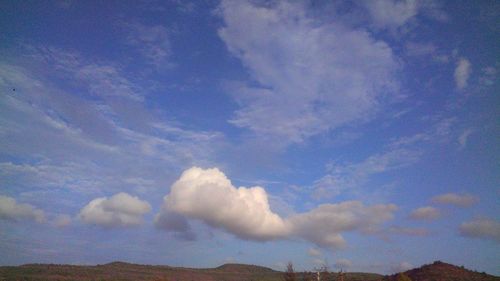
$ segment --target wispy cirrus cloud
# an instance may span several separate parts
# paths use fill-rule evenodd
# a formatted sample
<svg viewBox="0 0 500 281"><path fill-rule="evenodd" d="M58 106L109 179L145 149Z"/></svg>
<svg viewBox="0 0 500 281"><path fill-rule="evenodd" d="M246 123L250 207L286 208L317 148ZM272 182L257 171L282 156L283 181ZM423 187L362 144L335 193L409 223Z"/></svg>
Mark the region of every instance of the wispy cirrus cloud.
<svg viewBox="0 0 500 281"><path fill-rule="evenodd" d="M312 184L312 197L317 200L320 199L328 199L343 193L355 193L359 191L359 188L368 182L372 176L407 167L418 162L425 152L422 147L429 144L448 143L452 138L456 117L434 119L430 126L420 132L407 136L399 136L388 143L380 152L370 155L358 162L354 163L329 163L327 166L327 173Z"/></svg>
<svg viewBox="0 0 500 281"><path fill-rule="evenodd" d="M370 117L397 88L396 75L398 64L391 49L385 42L376 40L367 32L361 29L354 29L339 22L317 22L307 16L305 8L300 4L285 2L279 2L271 5L261 6L245 1L234 2L223 0L218 10L225 24L218 32L230 52L242 62L255 82L253 87L246 83L232 84L228 89L240 106L230 122L236 126L249 129L260 138L277 138L288 143L301 142L312 136L333 130L347 124L364 120Z"/></svg>
<svg viewBox="0 0 500 281"><path fill-rule="evenodd" d="M359 187L366 183L371 176L378 174L405 167L414 163L419 159L421 153L417 150L404 148L399 148L395 149L390 149L384 152L370 156L358 163L346 164L342 165L338 164L329 165L328 172L325 176L314 182L312 188L313 190L312 197L316 199L327 199L338 195L344 192L357 192Z"/></svg>
<svg viewBox="0 0 500 281"><path fill-rule="evenodd" d="M145 25L138 22L133 23L122 23L123 27L127 30L126 43L133 48L144 58L147 63L160 67L168 67L173 64L169 61L172 53L171 47L170 32L168 28L162 25Z"/></svg>
<svg viewBox="0 0 500 281"><path fill-rule="evenodd" d="M4 88L13 89L0 97L0 152L5 156L0 163L0 174L4 183L9 185L8 189L23 193L66 192L93 197L121 191L147 193L154 192L186 165L207 163L209 156L223 143L224 135L218 132L190 129L185 128L181 123L151 113L145 101L148 85L143 81L132 78L119 65L96 59L88 58L77 52L56 48L40 46L25 46L19 49L19 57L0 62L0 85ZM46 202L38 202L43 206L47 204L61 205L76 210L80 204L78 196L68 195L65 202L49 196ZM67 83L58 83L62 79ZM163 167L166 171L154 167Z"/></svg>

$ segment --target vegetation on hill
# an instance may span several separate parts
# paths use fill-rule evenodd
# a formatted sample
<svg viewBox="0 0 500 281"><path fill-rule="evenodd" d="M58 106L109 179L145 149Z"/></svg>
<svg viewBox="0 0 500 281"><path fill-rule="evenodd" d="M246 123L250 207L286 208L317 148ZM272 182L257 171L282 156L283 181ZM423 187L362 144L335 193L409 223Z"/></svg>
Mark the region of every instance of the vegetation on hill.
<svg viewBox="0 0 500 281"><path fill-rule="evenodd" d="M0 281L23 280L41 280L56 281L73 280L77 281L88 280L109 280L126 281L130 280L181 281L279 281L288 280L293 281L316 280L316 275L311 272L295 272L291 266L285 273L261 266L240 264L226 264L215 268L199 269L164 266L143 265L120 262L114 262L102 265L88 266L45 264L30 264L19 266L6 266L0 267ZM347 273L343 276L345 281L368 281L372 280L399 281L500 281L500 277L496 277L485 273L481 273L441 262L435 263L407 271L401 274L386 276L370 273ZM337 280L337 273L322 272L322 280Z"/></svg>
<svg viewBox="0 0 500 281"><path fill-rule="evenodd" d="M402 280L421 281L500 281L500 277L498 277L470 270L450 264L439 261L434 262L434 263L410 270L403 273L408 279L401 279L401 274L390 275L385 278L386 281L398 281Z"/></svg>

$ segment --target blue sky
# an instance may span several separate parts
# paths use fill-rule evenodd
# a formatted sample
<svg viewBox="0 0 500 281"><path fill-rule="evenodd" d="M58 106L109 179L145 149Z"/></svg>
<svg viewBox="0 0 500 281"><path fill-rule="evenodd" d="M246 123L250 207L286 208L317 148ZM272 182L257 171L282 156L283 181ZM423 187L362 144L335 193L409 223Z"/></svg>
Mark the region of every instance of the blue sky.
<svg viewBox="0 0 500 281"><path fill-rule="evenodd" d="M52 263L97 264L118 260L141 263L213 268L226 262L252 263L281 269L291 260L299 270L309 270L326 264L332 269L389 273L440 260L499 275L500 243L499 164L498 23L500 7L497 1L449 1L416 0L267 2L266 1L3 1L0 17L0 265L12 265L35 262Z"/></svg>

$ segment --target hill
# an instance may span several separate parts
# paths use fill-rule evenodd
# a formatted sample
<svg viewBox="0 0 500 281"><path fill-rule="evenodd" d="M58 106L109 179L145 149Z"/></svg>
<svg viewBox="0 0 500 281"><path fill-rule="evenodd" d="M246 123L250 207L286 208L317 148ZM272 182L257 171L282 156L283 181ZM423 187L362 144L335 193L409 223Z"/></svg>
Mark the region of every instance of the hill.
<svg viewBox="0 0 500 281"><path fill-rule="evenodd" d="M41 264L29 264L18 266L0 266L0 281L23 280L39 280L58 281L73 280L77 281L90 280L112 280L123 281L135 280L202 281L283 281L283 273L269 268L255 265L237 264L225 264L215 268L207 268L203 269L195 268L174 267L161 265L144 265L121 262L113 262L108 264L91 266L75 265ZM473 271L442 262L437 262L404 272L413 281L500 281L499 277ZM369 281L374 280L397 281L397 274L388 276L371 273L346 273L344 281ZM297 273L297 280L303 280L304 276L310 280L316 280L313 273ZM337 273L330 273L327 280L336 280Z"/></svg>
<svg viewBox="0 0 500 281"><path fill-rule="evenodd" d="M91 266L75 265L41 264L29 264L18 266L6 266L0 267L0 281L15 280L39 280L58 281L73 280L77 281L90 280L118 280L122 281L135 280L153 280L158 281L162 280L177 281L276 281L282 281L283 273L269 268L255 265L235 264L225 264L215 268L200 269L153 265L144 265L121 262L113 262L108 264ZM345 281L373 280L380 280L381 275L369 273L347 273ZM298 280L302 280L303 273L297 273ZM334 272L331 276L335 276Z"/></svg>
<svg viewBox="0 0 500 281"><path fill-rule="evenodd" d="M417 268L406 271L404 274L411 278L412 281L500 281L500 277L498 277L470 270L450 264L439 261L434 262L434 263ZM388 276L383 280L390 281L397 281L397 274L394 275Z"/></svg>

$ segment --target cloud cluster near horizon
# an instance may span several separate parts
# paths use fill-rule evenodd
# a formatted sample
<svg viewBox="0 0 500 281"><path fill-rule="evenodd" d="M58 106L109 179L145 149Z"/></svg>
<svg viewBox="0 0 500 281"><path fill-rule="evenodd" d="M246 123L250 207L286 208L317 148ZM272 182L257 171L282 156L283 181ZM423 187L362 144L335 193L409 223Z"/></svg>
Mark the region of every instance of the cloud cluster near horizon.
<svg viewBox="0 0 500 281"><path fill-rule="evenodd" d="M347 201L335 204L323 204L307 212L294 214L286 218L282 218L272 210L268 199L268 195L264 188L258 186L252 187L235 187L227 177L218 168L206 169L192 167L182 173L179 179L172 185L170 193L165 196L162 211L155 222L167 230L169 223L175 232L180 229L189 230L177 217L172 218L178 223L169 222L168 213L175 213L190 219L200 220L213 227L220 228L243 239L262 241L298 237L314 243L319 246L335 250L347 246L341 232L354 231L369 233L387 221L392 219L397 208L395 204L384 204L368 206L359 201Z"/></svg>
<svg viewBox="0 0 500 281"><path fill-rule="evenodd" d="M170 189L170 193L165 196L159 213L155 215L154 224L160 229L174 233L176 238L190 241L195 240L197 236L191 227L190 220L199 220L214 228L220 228L242 239L257 241L300 238L315 244L319 247L334 250L345 248L347 244L342 234L346 232L356 232L364 234L380 234L385 223L393 219L398 207L393 204L366 205L359 201L346 201L333 204L322 204L306 212L292 214L287 217L282 217L273 211L269 202L269 195L263 187L237 187L217 168L205 169L193 167L184 171ZM151 211L151 204L123 191L108 198L104 197L95 198L82 208L76 218L82 222L107 228L136 226L143 223L143 216ZM19 204L15 199L5 196L0 196L0 218L13 221L27 219L41 223L46 221L44 212L28 204ZM500 241L499 222L489 219L478 219L460 224L459 231L462 236ZM451 204L467 208L478 201L473 195L448 193L433 197L431 201L436 204ZM426 206L413 210L409 217L415 220L433 220L439 218L441 214L438 208ZM413 228L393 226L386 229L389 233L416 236L426 236L429 232L423 228ZM65 227L72 223L72 218L64 213L56 216L52 224L58 227ZM311 256L320 256L321 252L313 248L308 251Z"/></svg>

